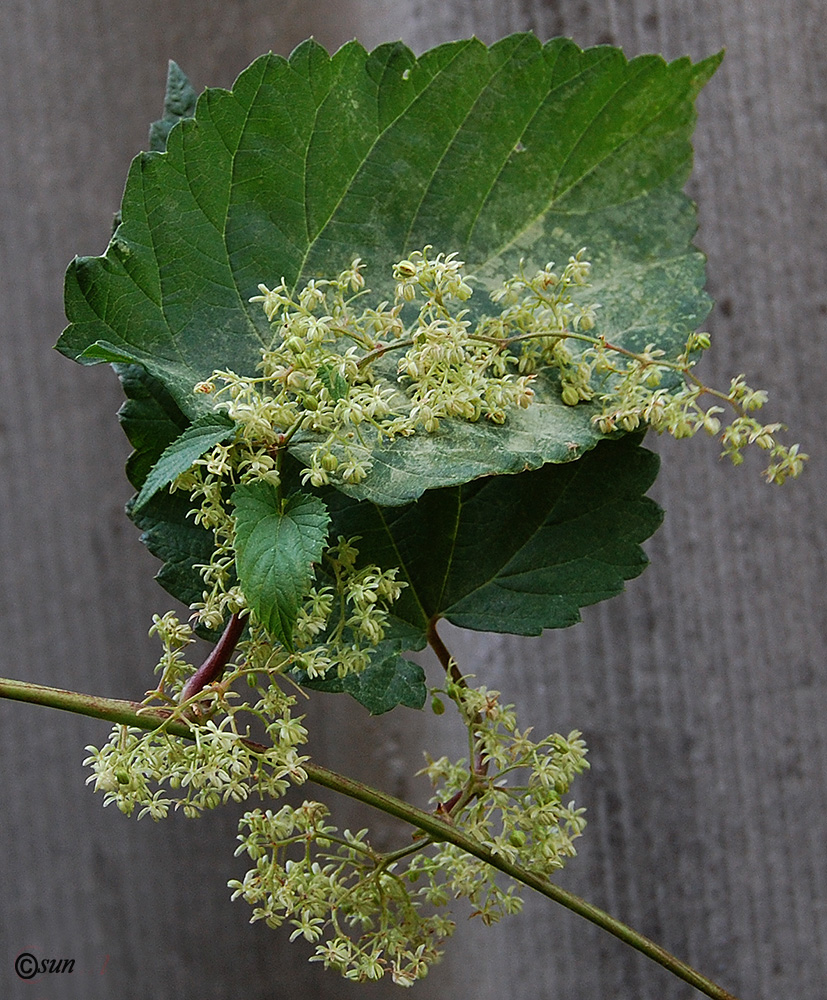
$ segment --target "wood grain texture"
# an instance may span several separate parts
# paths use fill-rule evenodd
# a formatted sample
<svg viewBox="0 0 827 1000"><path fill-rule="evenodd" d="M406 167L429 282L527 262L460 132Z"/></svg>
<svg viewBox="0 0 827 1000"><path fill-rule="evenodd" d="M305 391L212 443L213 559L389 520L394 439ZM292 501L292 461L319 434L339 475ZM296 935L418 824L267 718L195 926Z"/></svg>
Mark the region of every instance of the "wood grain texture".
<svg viewBox="0 0 827 1000"><path fill-rule="evenodd" d="M658 940L746 1000L822 1000L827 982L827 688L822 639L825 632L824 395L827 310L826 60L827 10L821 0L559 0L339 0L335 3L192 3L11 0L0 6L0 272L4 278L0 304L0 602L4 617L2 674L123 697L142 693L154 654L145 629L167 600L150 578L156 567L121 512L130 491L121 469L128 450L114 419L120 392L108 369L81 370L49 350L63 326L60 283L70 257L104 249L131 155L146 144L146 124L159 114L167 57L176 58L198 85L227 85L257 54L270 48L284 54L309 33L332 49L355 34L368 46L400 36L416 50L474 32L487 42L516 29L622 45L629 55L650 51L699 58L727 46L725 63L700 99L692 194L699 202L698 244L709 256L713 342L705 372L719 380L743 370L773 393L772 416L793 426L813 459L805 478L779 491L762 485L755 464L735 472L721 465L709 444L656 442L665 464L654 494L668 511L665 525L647 546L653 565L622 597L589 610L576 628L531 640L445 632L462 667L505 694L538 730L581 728L592 750L592 772L576 790L591 819L580 853L560 881ZM0 996L33 996L11 968L19 951L76 958L76 973L37 983L42 998L248 997L252 1000L358 997L363 991L306 962L307 949L248 921L246 906L229 904L226 881L244 870L232 856L236 822L232 809L193 822L135 823L107 809L83 787L83 745L104 738L105 726L27 706L1 704ZM539 898L527 900L524 913L490 930L463 920L441 967L415 988L417 996L483 1000L685 1000L693 991L602 933ZM341 699L321 698L311 707L319 762L366 777L397 795L424 795L413 777L423 746L442 753L453 739L443 721L403 709L375 721ZM342 823L366 823L355 806L334 804ZM395 830L380 818L374 825L390 842ZM383 982L372 997L399 995Z"/></svg>

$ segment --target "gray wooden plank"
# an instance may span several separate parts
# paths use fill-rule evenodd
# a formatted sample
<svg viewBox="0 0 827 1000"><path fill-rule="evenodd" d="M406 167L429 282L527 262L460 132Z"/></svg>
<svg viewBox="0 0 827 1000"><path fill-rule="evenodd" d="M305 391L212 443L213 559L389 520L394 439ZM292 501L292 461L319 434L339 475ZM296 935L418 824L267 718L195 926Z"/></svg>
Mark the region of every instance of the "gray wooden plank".
<svg viewBox="0 0 827 1000"><path fill-rule="evenodd" d="M630 55L655 50L698 58L727 45L725 64L701 98L692 194L700 204L699 246L709 255L710 289L719 303L709 322L715 345L705 368L720 379L743 370L773 391L773 413L796 429L814 460L804 479L778 492L758 483L754 467L733 472L718 463L709 445L656 442L665 462L655 493L668 511L665 526L648 546L653 565L620 599L586 612L581 626L534 641L450 633L463 667L504 692L538 729L583 728L592 749L593 770L576 792L591 820L578 857L563 882L645 931L745 998L821 998L827 973L825 678L820 640L824 633L824 465L820 453L825 341L825 6L816 0L548 3L532 0L441 1L181 5L38 1L0 9L0 191L3 355L0 364L0 584L6 624L1 670L26 679L121 695L140 693L153 655L145 630L166 599L150 579L155 567L120 510L130 491L120 469L127 450L113 417L120 396L110 372L78 369L48 350L62 327L61 278L70 256L103 249L129 161L158 112L166 58L175 57L199 84L227 85L252 58L269 47L285 53L307 33L331 47L356 34L368 45L399 36L417 50L473 31L488 42L514 29L573 36L579 44L620 43ZM241 905L229 906L225 882L242 870L231 857L235 823L230 809L195 823L138 824L110 812L83 788L83 745L103 738L101 725L33 708L0 704L4 816L0 916L3 995L25 995L12 973L13 956L25 949L76 957L79 975L40 986L43 997L157 996L346 997L359 990L305 962L306 951L256 924ZM442 965L417 989L420 996L685 998L693 992L603 934L538 898L528 900L524 914L489 930L463 921ZM452 739L441 720L405 711L366 724L358 709L322 698L314 707L319 759L408 795L423 746L439 749ZM356 808L336 805L345 822L360 822Z"/></svg>

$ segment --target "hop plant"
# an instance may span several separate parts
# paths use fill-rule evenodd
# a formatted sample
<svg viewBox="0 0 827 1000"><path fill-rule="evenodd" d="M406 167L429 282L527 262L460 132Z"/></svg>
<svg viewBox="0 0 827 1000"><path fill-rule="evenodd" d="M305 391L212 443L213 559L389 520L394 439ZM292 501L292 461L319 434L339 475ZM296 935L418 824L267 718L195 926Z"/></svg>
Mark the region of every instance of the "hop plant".
<svg viewBox="0 0 827 1000"><path fill-rule="evenodd" d="M232 420L231 429L170 483L190 498L190 517L213 536L211 556L197 568L204 584L200 599L189 605L195 627L171 612L154 616L151 631L164 646L143 711L164 715L155 729L117 724L104 747L88 747L89 782L124 813L161 820L174 808L193 818L227 801L276 800L307 779L306 730L296 708L295 680L343 679L366 670L390 626L394 606L406 585L398 570L361 559L359 537L327 538L328 514L317 516L310 565L298 567L302 588L288 628L272 625L240 569L239 550L245 530L235 496L266 497L272 517L282 517L290 504L284 458L294 438L313 443L299 479L306 488L358 483L370 475L373 446L421 433L436 434L446 419L506 423L514 412L534 405L537 379L551 377L565 406L591 405L593 421L604 435L648 428L682 438L701 430L720 437L724 453L737 465L752 444L771 458L765 476L774 483L799 474L808 456L779 442L780 423L763 424L754 416L768 398L738 375L726 391L708 387L694 374L698 358L711 345L706 333L691 333L677 357L651 345L638 352L610 342L599 330L600 304L588 298L591 263L582 248L560 268L552 262L531 274L523 267L490 294L493 311L473 321L467 304L477 283L457 257L425 247L393 265L394 299L367 306L363 262L358 258L335 278L312 280L296 293L262 284L258 297L274 333L254 377L223 370L194 387ZM520 865L544 884L572 857L585 825L584 811L568 797L573 780L589 768L580 732L534 740L496 690L473 686L447 654L445 687L432 692L435 712L453 701L468 735L468 756L458 761L427 755L422 773L432 783L431 815L464 835L460 844L437 835L424 819L411 841L390 852L375 849L366 830L339 832L322 802L249 809L239 822L239 850L254 866L229 888L253 907L252 920L283 925L315 947L314 960L360 982L389 976L408 987L428 973L456 925L447 907L464 898L473 915L488 925L522 908L518 884L503 874ZM213 652L197 670L186 658L197 626L225 631ZM725 406L734 414L729 424L721 425Z"/></svg>

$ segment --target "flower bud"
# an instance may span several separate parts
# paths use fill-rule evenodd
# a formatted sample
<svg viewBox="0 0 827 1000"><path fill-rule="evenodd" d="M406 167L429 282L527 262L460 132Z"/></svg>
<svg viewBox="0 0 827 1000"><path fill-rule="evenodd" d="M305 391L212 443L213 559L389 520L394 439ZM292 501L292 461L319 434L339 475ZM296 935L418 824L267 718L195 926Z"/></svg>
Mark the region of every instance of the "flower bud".
<svg viewBox="0 0 827 1000"><path fill-rule="evenodd" d="M306 345L304 341L300 338L295 336L291 336L286 341L284 346L290 352L297 355L302 353L305 351Z"/></svg>
<svg viewBox="0 0 827 1000"><path fill-rule="evenodd" d="M411 261L406 259L397 263L394 268L394 277L398 279L411 278L415 277L417 273L417 268Z"/></svg>
<svg viewBox="0 0 827 1000"><path fill-rule="evenodd" d="M580 395L577 389L569 383L564 386L562 392L562 402L568 406L575 406L580 400Z"/></svg>

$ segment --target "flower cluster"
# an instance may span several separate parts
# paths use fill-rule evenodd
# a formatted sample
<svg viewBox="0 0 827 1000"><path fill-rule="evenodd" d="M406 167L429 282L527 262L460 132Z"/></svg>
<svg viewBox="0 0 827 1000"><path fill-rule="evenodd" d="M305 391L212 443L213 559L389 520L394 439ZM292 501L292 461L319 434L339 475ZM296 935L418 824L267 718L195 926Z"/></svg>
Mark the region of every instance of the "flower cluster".
<svg viewBox="0 0 827 1000"><path fill-rule="evenodd" d="M521 261L520 273L507 280L491 294L492 301L502 305L502 313L489 321L488 332L509 344L518 353L518 367L521 372L534 372L542 368L551 368L560 374L562 399L568 406L593 397L589 384L591 374L571 347L578 346L576 333L586 334L595 327L599 304L573 299L573 291L588 288L592 264L585 258L586 248L581 248L561 270L552 261L530 276L526 274Z"/></svg>
<svg viewBox="0 0 827 1000"><path fill-rule="evenodd" d="M168 694L171 700L182 690L189 676L194 672L194 667L184 658L183 649L196 641L193 629L188 623L182 623L173 611L169 611L162 615L153 615L153 624L149 631L150 636L157 635L163 646L163 653L155 669L155 673L161 673L157 688L158 694Z"/></svg>
<svg viewBox="0 0 827 1000"><path fill-rule="evenodd" d="M310 281L293 299L283 281L273 289L259 284L260 294L249 301L261 303L274 332L274 346L262 352L259 378L241 378L230 371L216 372L209 384L223 383L215 397L227 396L219 404L243 429L243 434L253 445L260 440L260 428L280 442L300 432L317 439L303 477L316 487L328 483L332 477L356 484L367 476L371 440L390 438L406 429L393 418L401 401L395 387L378 378L368 359L382 354L383 337L385 346L404 335L400 304L380 303L377 307L360 310L353 307L364 293L363 263L358 259L335 279Z"/></svg>
<svg viewBox="0 0 827 1000"><path fill-rule="evenodd" d="M238 854L246 853L255 864L242 880L230 882L234 899L240 897L253 906L252 921L265 920L272 928L288 921L294 933L317 946L313 958L357 981L377 979L388 973L396 984L407 986L426 975L456 925L445 908L453 898L465 897L484 922L490 923L522 906L513 886L500 886L491 865L421 830L402 848L384 854L370 846L367 830L341 832L329 823L327 807L307 800L301 806L251 810L240 819ZM296 698L283 692L277 678L291 657L269 654L260 631L253 627L224 676L166 712L165 720L151 731L118 724L103 748L88 747L89 781L125 814L162 819L175 807L191 818L228 801L243 802L252 796L281 799L290 785L306 781L305 758L300 751L308 736L300 718L293 715ZM468 687L464 679L442 692L455 701L469 733L470 761L430 760L425 770L436 787L436 814L463 830L483 848L547 876L575 854L573 842L584 828L583 811L563 801L573 778L588 767L580 734L554 735L535 743L517 725L512 706L500 706L497 692ZM190 643L190 631L171 614L156 618L152 629L163 639L167 690L154 692L155 697L178 691L187 672L176 659L171 669L168 655ZM345 572L355 560L353 545L341 539L334 556ZM394 589L393 580L361 579L365 594ZM249 738L253 720L269 737L266 746ZM239 680L256 695L245 701L232 688Z"/></svg>
<svg viewBox="0 0 827 1000"><path fill-rule="evenodd" d="M510 407L527 408L534 399L533 375L514 375L517 359L500 340L487 335L487 321L473 327L464 310L452 314L451 307L470 298L472 290L462 272L463 262L456 260L456 254L428 256L431 247L427 246L395 265L396 295L408 302L424 300L417 322L409 332L412 344L397 364L399 381L406 386L411 403L410 420L413 427L421 427L431 434L438 429L440 419L453 417L476 421L483 415L495 424L504 424Z"/></svg>
<svg viewBox="0 0 827 1000"><path fill-rule="evenodd" d="M389 972L396 984L410 987L441 956L441 946L456 926L444 909L453 899L465 897L485 924L521 909L522 902L512 885L502 887L492 866L455 846L440 842L421 831L409 845L387 854L378 853L367 840L367 830L341 832L327 822L328 810L318 802L304 802L299 809L284 805L278 812L253 810L241 819L238 854L246 853L255 863L242 880L232 880L233 899L242 898L253 907L252 921L265 920L273 928L287 922L294 928L291 939L301 937L317 946L313 958L357 981L378 979ZM495 854L549 876L575 853L573 843L585 826L583 810L562 802L573 778L588 767L580 734L553 735L535 744L517 726L512 706L500 706L497 692L469 687L465 683L448 686L446 694L456 701L469 731L474 763L431 760L425 770L439 790L433 801L439 814Z"/></svg>
<svg viewBox="0 0 827 1000"><path fill-rule="evenodd" d="M228 801L245 801L253 792L262 797L282 797L291 783L302 784L306 778L299 748L306 740L307 731L291 711L296 699L283 693L271 673L266 688L258 688L254 673L240 669L230 674L222 684L213 684L184 705L171 710L162 724L149 732L120 724L114 727L109 742L100 748L89 746L84 764L93 768L88 781L105 794L104 806L113 803L128 816L138 808L138 818L148 815L156 821L167 816L170 808L180 809L191 818ZM260 696L254 703L232 704L229 686L242 674L246 674ZM242 712L261 721L273 743L267 747L249 739L249 726L238 726ZM169 732L171 724L187 725L192 739Z"/></svg>
<svg viewBox="0 0 827 1000"><path fill-rule="evenodd" d="M247 453L243 445L229 447L219 444L206 455L196 461L190 470L178 476L170 488L186 492L196 505L189 513L196 523L213 534L213 543L209 562L193 566L200 572L204 585L201 601L192 604L191 609L200 624L210 630L218 630L228 614L240 612L246 608L246 599L236 580L235 567L235 522L227 502L226 487L227 482L248 482L260 475L242 467Z"/></svg>
<svg viewBox="0 0 827 1000"><path fill-rule="evenodd" d="M254 470L272 481L278 478L277 453L292 439L313 441L302 478L315 487L334 481L357 484L369 474L374 447L422 430L434 434L443 418L505 422L509 408L528 408L534 397L533 372L527 370L506 339L497 335L489 316L473 325L463 304L473 292L457 254L429 256L430 245L394 265L395 293L393 304L384 301L373 307L359 308L365 294L362 262L358 259L335 279L311 281L294 297L283 281L272 290L263 284L250 302L260 302L274 330L274 346L262 352L259 376L240 376L231 371L218 371L194 388L197 393L215 393L216 407L225 411L239 426L235 445L218 445L202 462L211 470L221 468L239 442L245 446L245 459L234 463L248 475ZM589 268L581 253L559 283L555 298L559 318L585 325L594 308L576 308L571 304L570 286L583 283ZM418 306L415 319L403 319L404 308ZM393 369L383 359L391 352L400 354Z"/></svg>
<svg viewBox="0 0 827 1000"><path fill-rule="evenodd" d="M328 809L319 802L305 801L299 809L285 805L278 812L255 810L241 818L238 854L246 853L256 864L241 880L231 880L232 898L242 898L254 907L251 922L264 919L271 928L288 921L294 929L290 940L301 937L316 946L312 961L320 961L354 981L377 980L389 972L397 985L408 986L424 976L441 955L441 945L454 929L453 920L441 913L425 913L398 866L407 849L388 856L376 852L367 841L367 830L342 832L327 823Z"/></svg>
<svg viewBox="0 0 827 1000"><path fill-rule="evenodd" d="M189 697L188 682L196 672L182 651L196 640L191 625L181 622L173 612L154 616L150 633L159 637L164 648L155 672L161 674L156 689L148 693L147 708L157 701L174 706L163 725L148 732L117 725L104 748L88 747L93 774L89 780L127 815L139 807L139 816L164 817L172 805L190 816L229 800L244 801L253 790L260 795L282 796L289 781L305 780L297 747L305 742L306 730L291 712L296 699L283 693L277 679L289 669L302 669L313 679L332 671L340 677L363 670L370 662L370 652L384 637L390 607L406 584L396 580L397 569L383 570L373 564L358 566L357 539L339 538L337 544L325 550L324 563L330 584L312 587L301 608L294 635L295 648L291 653L273 639L251 613L245 616L246 638L238 644L234 663L225 668L224 676ZM256 717L273 740L273 748L263 747L249 740L249 724L239 725L240 716ZM258 700L234 704L232 686L242 676L258 693ZM193 743L169 732L173 723L189 726Z"/></svg>
<svg viewBox="0 0 827 1000"><path fill-rule="evenodd" d="M339 535L337 544L327 548L322 567L332 581L330 585L312 587L297 620L295 665L306 671L311 679L334 672L340 677L360 672L368 666L371 652L385 637L390 607L407 584L396 579L398 568L384 570L374 564L358 567L358 537L349 539Z"/></svg>
<svg viewBox="0 0 827 1000"><path fill-rule="evenodd" d="M799 474L806 459L797 445L783 446L778 439L779 424L761 424L748 414L766 401L766 393L750 389L739 375L726 393L704 385L693 372L699 354L710 344L708 334L691 333L680 355L670 359L652 345L635 353L595 332L600 306L588 297L591 264L583 247L560 268L551 261L531 275L522 268L490 294L497 311L472 322L467 306L474 284L455 253L432 255L429 245L393 265L394 301L363 308L366 290L360 258L334 279L311 281L295 295L282 282L272 290L263 284L251 301L261 303L274 331L274 346L262 352L261 374L252 378L221 370L195 387L198 392L215 392L216 406L226 411L238 427L235 443L217 446L202 461L211 472L233 465L241 475L278 481L278 454L292 438L306 445L303 479L315 487L331 482L358 483L369 474L375 448L421 430L435 434L444 418L505 423L511 410L530 407L536 396L538 374L553 375L564 404L594 401L600 406L593 419L603 433L632 430L642 425L683 438L702 429L721 438L724 454L738 464L744 446L753 444L769 452L768 481L779 482ZM716 404L705 409L699 401L705 394L729 404L736 416L722 432ZM394 368L387 363L388 354L398 355Z"/></svg>
<svg viewBox="0 0 827 1000"><path fill-rule="evenodd" d="M573 844L585 827L584 811L564 799L574 778L588 768L586 749L579 732L550 735L536 743L530 739L531 729L519 730L513 706L500 704L498 692L463 684L449 684L445 692L454 700L469 731L469 758L454 762L445 757L429 760L423 771L435 786L434 805L445 815L493 853L533 871L549 875L577 853ZM476 914L486 923L494 923L504 915L518 911L523 906L513 884L503 888L490 864L468 855L452 844L442 843L432 856L420 855L411 861L409 872L426 877L425 899L434 904L443 903L453 896L464 896L474 904Z"/></svg>
<svg viewBox="0 0 827 1000"><path fill-rule="evenodd" d="M629 431L643 425L659 433L665 432L678 439L694 436L700 430L719 438L723 447L721 454L737 466L743 462L743 450L751 444L768 453L770 461L763 474L768 482L780 484L799 475L808 456L802 453L798 444L784 445L776 436L786 428L780 423L763 424L750 414L760 409L767 400L767 392L749 387L742 374L732 379L728 391L717 390L704 384L693 372L699 354L710 346L708 334L691 334L683 352L673 361L665 360L664 353L650 345L636 355L602 341L586 353L585 367L602 374L610 386L596 393L603 410L594 419L603 433L619 429ZM733 419L723 427L718 415L726 411L719 405L704 406L699 400L706 395L725 403L734 413Z"/></svg>
<svg viewBox="0 0 827 1000"><path fill-rule="evenodd" d="M570 407L584 401L594 401L601 407L592 419L602 433L629 432L641 426L679 438L689 437L702 430L721 439L723 455L737 465L743 461L742 449L752 444L769 453L770 462L764 473L768 482L781 483L800 474L807 459L797 444L783 445L776 435L785 428L779 423L762 424L749 414L761 408L767 400L766 392L748 387L742 374L733 379L727 392L706 385L694 372L699 356L711 345L708 333L690 333L682 351L673 359L651 344L638 353L609 342L604 336L590 334L596 324L598 304L573 302L570 291L588 285L591 266L582 249L559 271L550 263L530 277L522 271L492 294L493 301L506 303L501 316L492 320L489 328L519 353L519 371L535 371L544 367L559 372L561 400ZM723 428L718 415L725 411L718 405L704 406L700 400L707 395L728 405L735 417Z"/></svg>

